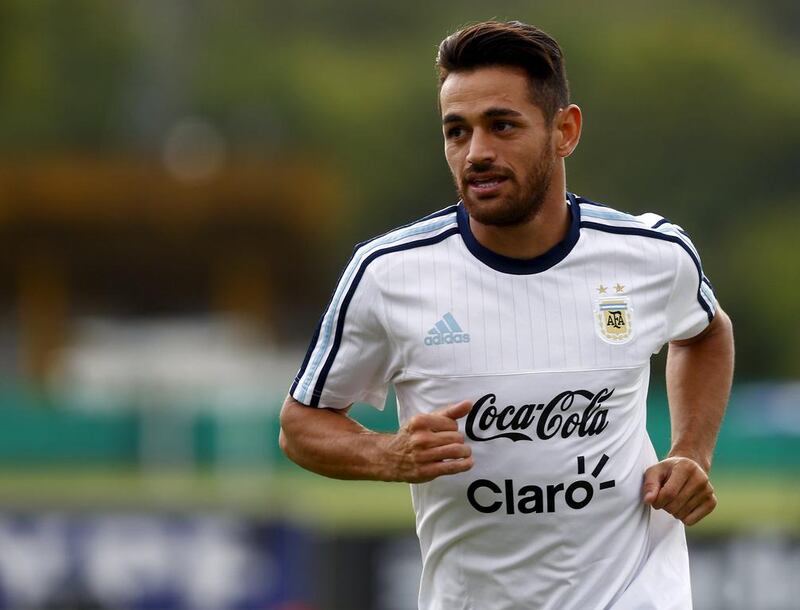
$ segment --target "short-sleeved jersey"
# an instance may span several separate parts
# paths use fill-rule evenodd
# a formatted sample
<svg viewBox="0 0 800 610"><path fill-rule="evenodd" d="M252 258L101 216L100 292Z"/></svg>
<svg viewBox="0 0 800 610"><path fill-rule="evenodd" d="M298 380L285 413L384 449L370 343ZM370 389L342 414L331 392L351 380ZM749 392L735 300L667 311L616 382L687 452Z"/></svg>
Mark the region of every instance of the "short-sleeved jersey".
<svg viewBox="0 0 800 610"><path fill-rule="evenodd" d="M474 402L470 413L458 423L475 456L472 470L411 486L423 561L419 605L422 610L457 610L681 609L691 608L687 550L681 522L642 503L643 472L657 460L645 426L650 357L668 341L696 336L712 321L717 303L694 246L680 227L655 214L632 216L568 193L571 222L566 238L545 254L529 261L504 257L485 248L473 237L464 204L455 205L357 246L324 314L290 392L296 400L309 406L339 409L363 401L382 409L389 384L395 386L400 422L465 399Z"/></svg>

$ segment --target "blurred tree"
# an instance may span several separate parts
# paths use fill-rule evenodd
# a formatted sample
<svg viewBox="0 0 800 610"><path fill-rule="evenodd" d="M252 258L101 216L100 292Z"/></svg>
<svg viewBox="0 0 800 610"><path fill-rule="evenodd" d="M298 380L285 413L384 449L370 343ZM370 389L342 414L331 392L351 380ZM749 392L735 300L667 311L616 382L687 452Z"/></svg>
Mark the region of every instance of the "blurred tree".
<svg viewBox="0 0 800 610"><path fill-rule="evenodd" d="M45 155L57 150L116 151L158 156L167 131L185 116L199 116L220 132L232 162L250 157L323 163L341 175L351 215L330 241L303 243L302 248L319 251L321 283L329 286L350 250L350 244L452 202L456 198L443 158L436 106L434 58L438 40L464 23L487 18L516 18L536 23L557 37L566 53L574 100L582 106L586 120L582 144L568 163L569 188L631 212L658 211L680 224L693 236L723 305L733 313L740 345L740 374L800 375L800 353L786 339L797 297L790 284L777 278L799 256L789 227L800 198L795 168L800 164L800 61L796 2L754 0L656 3L625 0L604 3L511 1L489 8L481 1L377 3L364 0L280 2L143 2L127 3L4 0L0 5L0 151L8 155Z"/></svg>
<svg viewBox="0 0 800 610"><path fill-rule="evenodd" d="M96 0L78 0L69 3L53 2L28 2L24 0L4 0L0 5L0 151L12 155L41 153L56 150L94 149L120 143L125 132L125 124L121 119L129 90L135 51L134 42L125 22L125 14L117 5Z"/></svg>

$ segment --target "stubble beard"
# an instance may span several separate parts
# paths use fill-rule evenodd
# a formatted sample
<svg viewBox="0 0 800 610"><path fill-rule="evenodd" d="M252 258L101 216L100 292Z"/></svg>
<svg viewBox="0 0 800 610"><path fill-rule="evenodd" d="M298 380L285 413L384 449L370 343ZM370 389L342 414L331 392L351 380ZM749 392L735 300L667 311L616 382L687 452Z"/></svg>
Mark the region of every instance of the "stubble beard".
<svg viewBox="0 0 800 610"><path fill-rule="evenodd" d="M501 227L509 227L532 221L541 210L551 185L552 177L555 169L556 157L552 155L548 141L532 168L527 178L516 196L513 194L505 196L501 199L485 201L472 197L466 184L458 186L459 194L470 216L480 224ZM493 165L473 166L474 171L493 171ZM508 176L509 181L517 182L516 176Z"/></svg>

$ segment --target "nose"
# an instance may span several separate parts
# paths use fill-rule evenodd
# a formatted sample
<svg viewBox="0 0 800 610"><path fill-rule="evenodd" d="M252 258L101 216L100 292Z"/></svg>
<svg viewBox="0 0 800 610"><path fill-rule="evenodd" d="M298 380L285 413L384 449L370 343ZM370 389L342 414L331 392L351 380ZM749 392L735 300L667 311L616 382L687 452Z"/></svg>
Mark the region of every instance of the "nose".
<svg viewBox="0 0 800 610"><path fill-rule="evenodd" d="M468 153L466 159L470 165L480 165L493 162L496 158L496 154L493 147L490 135L481 129L475 129L471 136Z"/></svg>

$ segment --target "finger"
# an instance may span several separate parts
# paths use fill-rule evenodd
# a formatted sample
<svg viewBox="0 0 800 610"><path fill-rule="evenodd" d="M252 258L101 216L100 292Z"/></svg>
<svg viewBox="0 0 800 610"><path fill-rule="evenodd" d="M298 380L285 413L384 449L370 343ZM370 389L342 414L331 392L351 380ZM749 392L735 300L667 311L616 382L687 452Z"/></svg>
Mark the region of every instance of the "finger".
<svg viewBox="0 0 800 610"><path fill-rule="evenodd" d="M408 423L408 428L413 431L418 430L451 431L458 430L458 425L457 420L467 414L473 405L470 401L462 401L462 402L447 406L427 414L418 414L411 418Z"/></svg>
<svg viewBox="0 0 800 610"><path fill-rule="evenodd" d="M657 509L663 508L677 497L683 487L689 478L690 473L686 469L679 466L675 466L671 470L668 477L661 487L655 500L653 501L652 506Z"/></svg>
<svg viewBox="0 0 800 610"><path fill-rule="evenodd" d="M694 525L714 510L717 505L717 500L716 495L712 493L710 498L692 511L687 516L683 521L688 526Z"/></svg>
<svg viewBox="0 0 800 610"><path fill-rule="evenodd" d="M464 444L465 442L464 436L461 432L455 431L441 431L432 433L432 439L431 437L432 444L427 448L438 446L453 444Z"/></svg>
<svg viewBox="0 0 800 610"><path fill-rule="evenodd" d="M422 414L414 416L408 423L408 429L413 432L422 431L432 431L436 432L443 431L458 431L458 424L456 420L437 413L430 414Z"/></svg>
<svg viewBox="0 0 800 610"><path fill-rule="evenodd" d="M466 400L455 404L447 406L441 409L432 412L431 415L441 415L450 419L456 420L468 414L472 407L472 402Z"/></svg>
<svg viewBox="0 0 800 610"><path fill-rule="evenodd" d="M673 498L662 507L671 514L675 515L684 508L687 503L693 500L695 496L703 491L707 482L707 476L698 469L690 469L686 468L687 478L683 485L677 492Z"/></svg>
<svg viewBox="0 0 800 610"><path fill-rule="evenodd" d="M465 458L471 456L472 452L471 448L467 445L463 444L451 444L449 445L435 447L419 454L418 461L422 463Z"/></svg>
<svg viewBox="0 0 800 610"><path fill-rule="evenodd" d="M692 495L683 506L672 514L679 520L684 521L688 516L693 511L705 502L707 502L714 494L713 487L709 484L703 486L701 490Z"/></svg>
<svg viewBox="0 0 800 610"><path fill-rule="evenodd" d="M464 443L464 437L459 431L450 431L436 432L429 430L413 432L409 437L408 444L413 451L420 451L449 444Z"/></svg>
<svg viewBox="0 0 800 610"><path fill-rule="evenodd" d="M455 474L467 471L473 467L474 464L472 456L465 458L431 463L424 466L419 469L419 478L413 482L426 482L441 476Z"/></svg>
<svg viewBox="0 0 800 610"><path fill-rule="evenodd" d="M655 500L664 482L669 476L671 465L664 463L657 463L646 470L644 475L643 486L643 501L648 504L652 504Z"/></svg>
<svg viewBox="0 0 800 610"><path fill-rule="evenodd" d="M698 504L703 498L708 496L712 490L706 475L698 470L690 476L675 498L662 508L679 519L682 513L686 514Z"/></svg>

